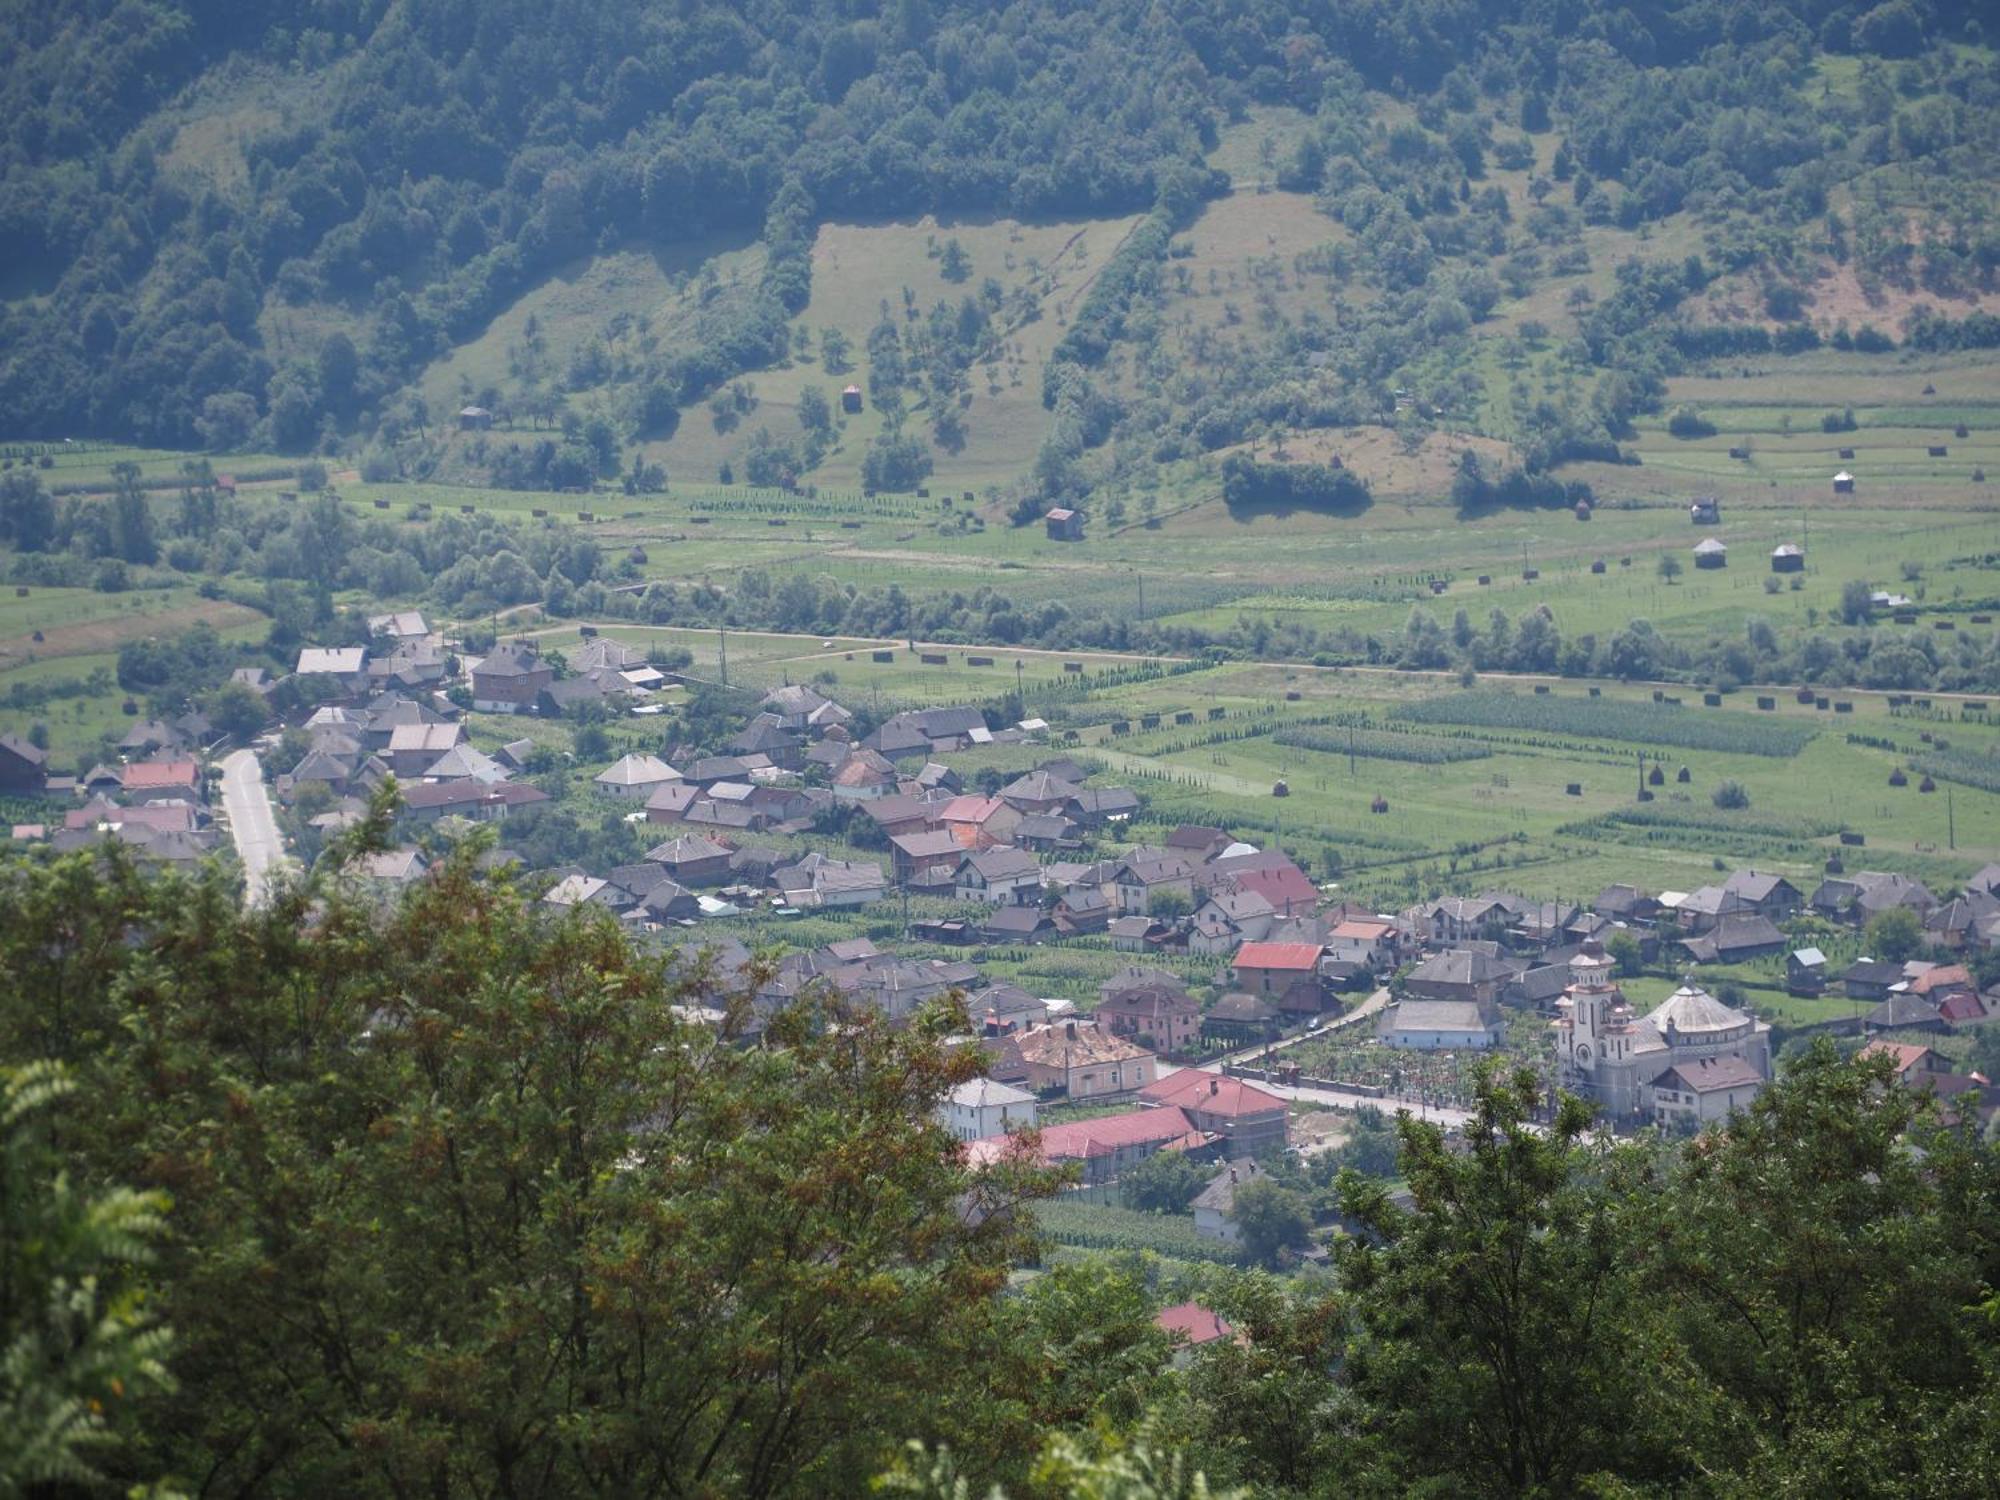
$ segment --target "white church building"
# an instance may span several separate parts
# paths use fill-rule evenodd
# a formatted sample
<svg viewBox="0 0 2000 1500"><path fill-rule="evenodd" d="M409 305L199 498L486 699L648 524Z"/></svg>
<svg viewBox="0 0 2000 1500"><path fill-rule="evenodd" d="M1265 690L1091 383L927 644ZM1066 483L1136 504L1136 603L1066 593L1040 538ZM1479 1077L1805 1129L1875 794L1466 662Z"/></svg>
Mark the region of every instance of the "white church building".
<svg viewBox="0 0 2000 1500"><path fill-rule="evenodd" d="M1745 1106L1771 1077L1770 1026L1719 1001L1689 981L1648 1014L1637 1018L1612 979L1613 960L1593 941L1571 960L1571 983L1557 1004L1557 1053L1563 1087L1596 1101L1610 1123L1709 1123Z"/></svg>

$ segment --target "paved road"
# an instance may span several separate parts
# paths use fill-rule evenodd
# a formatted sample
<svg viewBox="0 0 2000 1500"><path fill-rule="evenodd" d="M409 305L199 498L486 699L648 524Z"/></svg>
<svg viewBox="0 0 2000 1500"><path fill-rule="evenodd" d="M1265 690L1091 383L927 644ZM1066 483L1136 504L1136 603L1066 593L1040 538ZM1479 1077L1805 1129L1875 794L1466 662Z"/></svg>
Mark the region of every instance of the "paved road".
<svg viewBox="0 0 2000 1500"><path fill-rule="evenodd" d="M253 751L242 749L231 753L221 761L223 802L230 832L246 875L245 905L256 905L265 898L272 877L287 861L260 765Z"/></svg>

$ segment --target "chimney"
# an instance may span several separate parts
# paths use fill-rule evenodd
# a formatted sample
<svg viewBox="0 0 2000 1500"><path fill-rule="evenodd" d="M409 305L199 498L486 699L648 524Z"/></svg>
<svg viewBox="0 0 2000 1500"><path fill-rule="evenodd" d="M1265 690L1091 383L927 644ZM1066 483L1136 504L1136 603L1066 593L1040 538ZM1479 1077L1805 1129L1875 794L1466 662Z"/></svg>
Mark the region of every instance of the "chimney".
<svg viewBox="0 0 2000 1500"><path fill-rule="evenodd" d="M1077 1035L1077 1026L1075 1021L1072 1020L1065 1023L1067 1037L1071 1039L1075 1039Z"/></svg>
<svg viewBox="0 0 2000 1500"><path fill-rule="evenodd" d="M989 1009L986 1013L984 1027L985 1035L989 1037L997 1037L1000 1033L997 1015L993 1010Z"/></svg>
<svg viewBox="0 0 2000 1500"><path fill-rule="evenodd" d="M1209 1092L1212 1097L1219 1093L1219 1079L1211 1079Z"/></svg>

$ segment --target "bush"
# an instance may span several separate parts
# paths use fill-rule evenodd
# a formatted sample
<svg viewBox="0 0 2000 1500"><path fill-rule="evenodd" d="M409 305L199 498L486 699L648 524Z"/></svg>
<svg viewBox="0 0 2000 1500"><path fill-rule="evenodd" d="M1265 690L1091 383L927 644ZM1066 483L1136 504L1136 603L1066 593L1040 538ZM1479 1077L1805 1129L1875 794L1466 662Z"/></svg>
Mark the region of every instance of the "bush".
<svg viewBox="0 0 2000 1500"><path fill-rule="evenodd" d="M1746 788L1739 782L1732 779L1721 782L1712 792L1712 802L1717 808L1732 810L1749 808L1750 798Z"/></svg>
<svg viewBox="0 0 2000 1500"><path fill-rule="evenodd" d="M1682 406L1673 413L1668 422L1669 433L1676 438L1691 439L1713 437L1717 430L1714 424L1706 420L1692 407Z"/></svg>

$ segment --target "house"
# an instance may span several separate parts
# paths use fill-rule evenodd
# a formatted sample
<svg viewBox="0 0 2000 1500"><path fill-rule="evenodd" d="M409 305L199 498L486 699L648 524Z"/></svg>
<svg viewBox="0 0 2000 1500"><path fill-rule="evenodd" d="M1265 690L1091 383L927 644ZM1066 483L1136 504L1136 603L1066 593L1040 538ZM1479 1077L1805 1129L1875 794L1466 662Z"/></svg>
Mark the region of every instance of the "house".
<svg viewBox="0 0 2000 1500"><path fill-rule="evenodd" d="M1231 964L1235 987L1248 992L1266 996L1283 995L1297 980L1314 978L1324 950L1319 944L1260 941L1244 943L1236 952Z"/></svg>
<svg viewBox="0 0 2000 1500"><path fill-rule="evenodd" d="M1445 946L1478 939L1490 932L1498 933L1511 921L1520 902L1503 894L1489 892L1473 897L1444 897L1425 907L1414 908L1405 914L1411 931L1421 940L1434 945Z"/></svg>
<svg viewBox="0 0 2000 1500"><path fill-rule="evenodd" d="M1243 1343L1244 1337L1212 1310L1196 1302L1185 1302L1164 1309L1154 1317L1155 1326L1168 1334L1177 1347L1172 1360L1176 1368L1184 1368L1191 1362L1195 1352L1204 1346L1226 1340Z"/></svg>
<svg viewBox="0 0 2000 1500"><path fill-rule="evenodd" d="M766 693L759 706L775 716L781 728L794 733L802 733L815 729L823 729L851 721L852 713L808 684L785 684Z"/></svg>
<svg viewBox="0 0 2000 1500"><path fill-rule="evenodd" d="M1178 1108L1197 1129L1225 1141L1232 1154L1255 1156L1285 1149L1289 1142L1289 1102L1240 1078L1189 1068L1159 1079L1140 1090L1141 1101L1151 1108Z"/></svg>
<svg viewBox="0 0 2000 1500"><path fill-rule="evenodd" d="M650 823L677 823L685 821L687 814L702 795L701 788L685 781L664 783L648 796L645 807L646 821Z"/></svg>
<svg viewBox="0 0 2000 1500"><path fill-rule="evenodd" d="M631 893L605 879L574 871L560 880L543 895L542 902L550 906L566 909L594 906L616 911L624 910L633 904Z"/></svg>
<svg viewBox="0 0 2000 1500"><path fill-rule="evenodd" d="M1202 880L1207 889L1216 889L1225 884L1240 891L1252 891L1264 897L1284 917L1311 915L1319 903L1319 892L1302 870L1281 851L1249 851L1220 854L1202 869Z"/></svg>
<svg viewBox="0 0 2000 1500"><path fill-rule="evenodd" d="M1768 918L1751 910L1728 914L1706 931L1683 940L1681 946L1696 963L1737 963L1785 951L1786 935Z"/></svg>
<svg viewBox="0 0 2000 1500"><path fill-rule="evenodd" d="M896 881L900 884L908 884L923 872L935 869L955 871L965 853L951 833L942 828L899 834L891 837L892 867Z"/></svg>
<svg viewBox="0 0 2000 1500"><path fill-rule="evenodd" d="M1111 939L1113 950L1135 952L1144 951L1155 936L1165 931L1164 925L1150 917L1141 915L1113 917L1106 925L1105 929Z"/></svg>
<svg viewBox="0 0 2000 1500"><path fill-rule="evenodd" d="M130 763L124 769L122 781L125 797L134 802L177 800L199 803L204 800L198 767L193 760L174 759Z"/></svg>
<svg viewBox="0 0 2000 1500"><path fill-rule="evenodd" d="M1864 1001L1878 1002L1887 999L1893 987L1903 983L1904 971L1900 964L1863 957L1850 966L1838 976L1847 998Z"/></svg>
<svg viewBox="0 0 2000 1500"><path fill-rule="evenodd" d="M1255 1158L1245 1156L1228 1162L1190 1203L1196 1235L1226 1243L1237 1243L1240 1231L1232 1216L1237 1186L1264 1175Z"/></svg>
<svg viewBox="0 0 2000 1500"><path fill-rule="evenodd" d="M1691 524L1710 525L1719 524L1719 501L1714 497L1697 497L1690 502L1689 511Z"/></svg>
<svg viewBox="0 0 2000 1500"><path fill-rule="evenodd" d="M789 906L815 908L858 906L885 898L889 889L880 865L872 861L843 861L814 851L791 865L775 870L772 879Z"/></svg>
<svg viewBox="0 0 2000 1500"><path fill-rule="evenodd" d="M1764 1087L1765 1079L1755 1067L1739 1056L1694 1058L1669 1067L1654 1078L1651 1085L1654 1119L1657 1124L1699 1127L1711 1124L1749 1107Z"/></svg>
<svg viewBox="0 0 2000 1500"><path fill-rule="evenodd" d="M403 788L404 813L418 822L435 822L447 816L457 816L479 821L499 821L516 809L550 801L548 794L531 785L509 782L489 784L471 780L442 783L423 783Z"/></svg>
<svg viewBox="0 0 2000 1500"><path fill-rule="evenodd" d="M294 671L301 676L313 675L334 678L350 688L357 687L365 680L369 655L364 647L336 648L307 647L300 650Z"/></svg>
<svg viewBox="0 0 2000 1500"><path fill-rule="evenodd" d="M1726 885L1702 886L1682 896L1673 909L1676 919L1683 930L1693 933L1710 931L1724 916L1749 913L1755 909L1750 901Z"/></svg>
<svg viewBox="0 0 2000 1500"><path fill-rule="evenodd" d="M893 765L880 753L864 748L850 753L835 771L832 780L833 796L840 801L863 802L895 794L898 782Z"/></svg>
<svg viewBox="0 0 2000 1500"><path fill-rule="evenodd" d="M1085 1186L1114 1181L1119 1174L1163 1150L1204 1151L1213 1143L1192 1127L1179 1111L1135 1109L1123 1113L1042 1127L1038 1160L1049 1167L1077 1163ZM966 1153L974 1166L1021 1151L1011 1136L974 1142Z"/></svg>
<svg viewBox="0 0 2000 1500"><path fill-rule="evenodd" d="M469 781L491 784L507 780L507 772L496 761L468 743L461 741L432 761L422 774L422 779L430 782Z"/></svg>
<svg viewBox="0 0 2000 1500"><path fill-rule="evenodd" d="M1951 1029L1936 1005L1926 997L1905 991L1893 991L1864 1017L1864 1029L1869 1032L1902 1031L1941 1034Z"/></svg>
<svg viewBox="0 0 2000 1500"><path fill-rule="evenodd" d="M1077 849L1081 843L1081 830L1072 820L1058 814L1025 814L1014 830L1010 841L1021 847L1044 853L1060 853Z"/></svg>
<svg viewBox="0 0 2000 1500"><path fill-rule="evenodd" d="M648 753L628 753L594 778L594 785L601 794L615 798L649 803L653 794L661 788L681 781L681 773L661 758Z"/></svg>
<svg viewBox="0 0 2000 1500"><path fill-rule="evenodd" d="M650 883L627 914L629 918L658 924L687 922L700 918L702 911L699 899L689 890L672 879L662 878Z"/></svg>
<svg viewBox="0 0 2000 1500"><path fill-rule="evenodd" d="M1131 1038L1158 1051L1179 1052L1191 1047L1200 1037L1201 1007L1179 982L1166 975L1156 978L1143 971L1127 971L1137 975L1135 982L1124 983L1118 978L1105 982L1093 1018L1119 1035Z"/></svg>
<svg viewBox="0 0 2000 1500"><path fill-rule="evenodd" d="M534 711L543 716L553 718L575 715L582 711L604 707L609 696L605 684L596 676L579 675L545 683L533 701Z"/></svg>
<svg viewBox="0 0 2000 1500"><path fill-rule="evenodd" d="M1061 935L1057 925L1049 914L1032 905L1001 905L994 908L978 926L979 941L992 944L1019 944L1034 945Z"/></svg>
<svg viewBox="0 0 2000 1500"><path fill-rule="evenodd" d="M953 798L933 810L931 817L933 824L948 831L962 849L973 850L987 849L1011 842L1011 837L1022 821L1022 811L999 798L961 795Z"/></svg>
<svg viewBox="0 0 2000 1500"><path fill-rule="evenodd" d="M1569 970L1566 962L1540 964L1515 975L1502 986L1500 997L1503 1004L1537 1012L1552 1013L1569 984Z"/></svg>
<svg viewBox="0 0 2000 1500"><path fill-rule="evenodd" d="M1786 986L1788 993L1799 996L1817 996L1824 992L1827 981L1827 961L1823 952L1816 947L1806 947L1789 952L1786 959Z"/></svg>
<svg viewBox="0 0 2000 1500"><path fill-rule="evenodd" d="M2000 918L2000 898L1978 887L1969 887L1966 893L1940 905L1926 916L1923 923L1926 941L1936 949L1959 951L1993 945L1993 937L2000 932L1995 920Z"/></svg>
<svg viewBox="0 0 2000 1500"><path fill-rule="evenodd" d="M385 885L407 885L421 878L428 868L421 852L414 848L406 847L364 854L349 867L351 873L364 880Z"/></svg>
<svg viewBox="0 0 2000 1500"><path fill-rule="evenodd" d="M1692 549L1696 568L1713 569L1725 567L1727 559L1727 546L1718 539L1710 537L1697 544Z"/></svg>
<svg viewBox="0 0 2000 1500"><path fill-rule="evenodd" d="M1152 911L1154 901L1165 894L1180 897L1192 905L1194 868L1182 855L1161 850L1136 850L1119 863L1113 881L1119 909L1126 914L1143 914Z"/></svg>
<svg viewBox="0 0 2000 1500"><path fill-rule="evenodd" d="M1802 548L1796 544L1784 543L1773 549L1770 555L1770 571L1775 574L1802 573L1805 566L1805 554Z"/></svg>
<svg viewBox="0 0 2000 1500"><path fill-rule="evenodd" d="M1862 926L1876 913L1900 906L1909 907L1921 916L1935 907L1937 902L1922 882L1896 872L1859 871L1826 877L1813 893L1809 905L1820 915Z"/></svg>
<svg viewBox="0 0 2000 1500"><path fill-rule="evenodd" d="M1489 1006L1497 1002L1504 988L1517 974L1516 966L1484 948L1468 947L1443 951L1423 960L1407 975L1406 988L1413 999L1468 1003Z"/></svg>
<svg viewBox="0 0 2000 1500"><path fill-rule="evenodd" d="M1274 1039L1282 1028L1280 1009L1268 1000L1239 991L1233 991L1222 996L1202 1017L1201 1030L1204 1037L1228 1044L1247 1045Z"/></svg>
<svg viewBox="0 0 2000 1500"><path fill-rule="evenodd" d="M389 767L400 780L422 777L442 757L462 744L465 737L463 726L455 724L406 723L396 725L390 732L386 748Z"/></svg>
<svg viewBox="0 0 2000 1500"><path fill-rule="evenodd" d="M410 610L371 615L367 622L371 636L384 637L394 642L426 640L432 632L420 611Z"/></svg>
<svg viewBox="0 0 2000 1500"><path fill-rule="evenodd" d="M937 1109L937 1119L957 1140L969 1142L1001 1135L1010 1131L1034 1127L1037 1119L1037 1102L1034 1094L988 1078L978 1078L959 1085L948 1093Z"/></svg>
<svg viewBox="0 0 2000 1500"><path fill-rule="evenodd" d="M45 791L47 783L47 758L45 752L27 740L12 734L0 735L0 794L19 796L39 796Z"/></svg>
<svg viewBox="0 0 2000 1500"><path fill-rule="evenodd" d="M1106 932L1110 927L1115 909L1110 895L1101 885L1093 883L1078 883L1067 886L1057 899L1053 915L1065 935L1080 935Z"/></svg>
<svg viewBox="0 0 2000 1500"><path fill-rule="evenodd" d="M1072 800L1071 812L1082 825L1088 828L1098 828L1128 820L1139 811L1141 804L1138 794L1126 787L1081 787Z"/></svg>
<svg viewBox="0 0 2000 1500"><path fill-rule="evenodd" d="M544 690L554 681L554 672L528 643L509 643L498 647L471 668L473 706L478 711L514 714L532 712Z"/></svg>
<svg viewBox="0 0 2000 1500"><path fill-rule="evenodd" d="M1079 789L1078 785L1042 769L1027 773L1002 787L997 795L1009 805L1024 813L1051 813L1060 811L1071 803Z"/></svg>
<svg viewBox="0 0 2000 1500"><path fill-rule="evenodd" d="M1168 834L1164 842L1164 847L1181 855L1197 865L1202 865L1217 857L1235 842L1227 831L1213 826L1182 824Z"/></svg>
<svg viewBox="0 0 2000 1500"><path fill-rule="evenodd" d="M964 855L958 864L954 880L956 899L975 900L998 904L1027 904L1040 894L1042 878L1040 866L1028 852L1009 846L1003 846Z"/></svg>
<svg viewBox="0 0 2000 1500"><path fill-rule="evenodd" d="M1071 508L1059 507L1044 513L1046 538L1052 541L1079 541L1083 539L1084 518L1081 513Z"/></svg>
<svg viewBox="0 0 2000 1500"><path fill-rule="evenodd" d="M1376 1033L1391 1047L1425 1051L1450 1050L1485 1050L1499 1045L1505 1033L1502 1018L1485 1003L1475 1001L1407 999L1384 1008Z"/></svg>
<svg viewBox="0 0 2000 1500"><path fill-rule="evenodd" d="M1723 889L1744 901L1750 909L1776 922L1788 920L1800 911L1804 904L1804 895L1785 878L1751 869L1735 872L1724 882Z"/></svg>
<svg viewBox="0 0 2000 1500"><path fill-rule="evenodd" d="M1016 1045L1026 1066L1029 1086L1042 1096L1059 1095L1074 1101L1120 1097L1138 1092L1154 1080L1156 1068L1153 1055L1107 1029L1085 1022L1069 1020L1031 1029L1016 1038ZM1180 1133L1185 1134L1189 1127L1183 1122Z"/></svg>
<svg viewBox="0 0 2000 1500"><path fill-rule="evenodd" d="M1602 890L1590 908L1594 913L1610 921L1631 924L1649 923L1656 919L1660 908L1657 900L1629 884L1613 884Z"/></svg>
<svg viewBox="0 0 2000 1500"><path fill-rule="evenodd" d="M1383 918L1350 918L1338 922L1329 932L1326 945L1327 956L1335 961L1362 965L1374 969L1393 962L1395 951L1396 927L1393 921Z"/></svg>
<svg viewBox="0 0 2000 1500"><path fill-rule="evenodd" d="M1189 953L1211 956L1228 956L1244 942L1261 940L1269 934L1276 919L1276 912L1268 900L1256 893L1229 889L1212 894L1198 906L1191 919L1186 934Z"/></svg>
<svg viewBox="0 0 2000 1500"><path fill-rule="evenodd" d="M669 878L682 885L691 887L726 883L731 874L729 846L701 835L686 835L658 845L646 852L646 861L663 866Z"/></svg>

